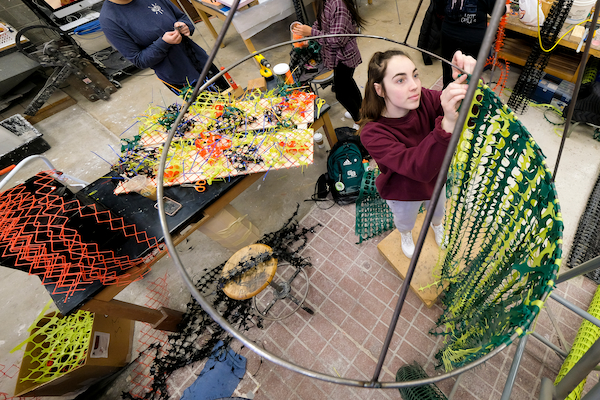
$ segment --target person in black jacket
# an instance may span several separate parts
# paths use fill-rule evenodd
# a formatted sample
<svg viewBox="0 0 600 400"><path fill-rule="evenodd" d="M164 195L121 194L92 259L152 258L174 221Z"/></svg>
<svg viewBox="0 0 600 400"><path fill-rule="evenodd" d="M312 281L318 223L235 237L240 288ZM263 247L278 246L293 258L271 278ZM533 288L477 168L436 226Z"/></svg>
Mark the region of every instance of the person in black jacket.
<svg viewBox="0 0 600 400"><path fill-rule="evenodd" d="M435 0L432 0L427 10L422 23L418 39L417 46L421 49L429 51L440 56L441 56L441 27L443 19L441 16L436 13L435 4ZM432 65L433 61L430 55L422 52L422 57L425 65Z"/></svg>
<svg viewBox="0 0 600 400"><path fill-rule="evenodd" d="M451 60L455 52L459 50L464 54L477 58L487 27L487 15L492 13L495 2L495 0L436 0L436 13L444 16L441 31L441 47L442 57L447 60ZM442 63L443 69L443 77L444 87L453 81L451 68L447 63Z"/></svg>

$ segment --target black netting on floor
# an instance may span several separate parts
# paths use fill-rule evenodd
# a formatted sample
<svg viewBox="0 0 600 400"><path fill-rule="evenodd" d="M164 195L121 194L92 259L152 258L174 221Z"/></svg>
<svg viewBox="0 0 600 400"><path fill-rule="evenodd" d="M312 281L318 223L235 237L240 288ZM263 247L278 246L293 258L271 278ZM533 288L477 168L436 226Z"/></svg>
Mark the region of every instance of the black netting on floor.
<svg viewBox="0 0 600 400"><path fill-rule="evenodd" d="M187 310L180 325L179 332L169 335L167 346L159 342L149 346L144 352L155 352L156 356L150 368L152 383L148 390L143 396L131 392L124 392L121 396L125 399L139 399L162 400L169 399L167 380L174 371L195 362L205 360L210 356L215 345L222 339L225 350L233 338L215 322L192 297L187 306ZM244 332L253 327L262 328L262 320L252 311L252 299L244 300L232 300L217 286L224 283L220 276L225 262L213 268L205 268L203 277L196 282L196 287L221 315L240 332ZM259 242L272 248L272 257L277 258L280 263L285 261L299 269L312 266L309 259L299 255L308 242L307 234L317 227L300 227L297 219L298 209L279 231L265 234ZM240 265L240 269L248 270L249 265ZM237 273L232 273L229 277L235 277Z"/></svg>

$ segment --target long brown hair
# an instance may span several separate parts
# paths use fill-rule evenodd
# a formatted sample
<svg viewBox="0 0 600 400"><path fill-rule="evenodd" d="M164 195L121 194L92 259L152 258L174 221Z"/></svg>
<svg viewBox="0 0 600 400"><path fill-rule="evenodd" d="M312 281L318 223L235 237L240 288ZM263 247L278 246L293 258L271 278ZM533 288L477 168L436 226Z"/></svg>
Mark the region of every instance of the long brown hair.
<svg viewBox="0 0 600 400"><path fill-rule="evenodd" d="M349 11L353 20L359 28L363 29L366 22L366 20L361 17L358 12L358 9L356 5L355 0L343 0L343 2ZM326 0L315 0L316 7L317 13L316 18L319 23L319 27L321 27L321 16L324 8L324 4Z"/></svg>
<svg viewBox="0 0 600 400"><path fill-rule="evenodd" d="M360 111L361 118L360 123L361 127L368 122L376 120L381 116L386 106L384 97L379 96L376 91L374 85L376 83L380 84L385 97L385 87L383 81L387 68L388 63L391 58L395 56L403 56L410 59L406 53L400 50L389 50L385 52L378 52L374 53L369 62L368 69L368 79L365 88L365 92Z"/></svg>

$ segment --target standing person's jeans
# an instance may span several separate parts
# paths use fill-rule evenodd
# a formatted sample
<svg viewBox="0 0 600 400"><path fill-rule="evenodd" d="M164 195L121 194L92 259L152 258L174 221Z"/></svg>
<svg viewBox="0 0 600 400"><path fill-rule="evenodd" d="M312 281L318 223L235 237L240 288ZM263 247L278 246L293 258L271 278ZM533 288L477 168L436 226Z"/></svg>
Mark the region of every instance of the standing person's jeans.
<svg viewBox="0 0 600 400"><path fill-rule="evenodd" d="M355 69L347 66L340 62L334 69L334 78L333 83L335 90L336 98L352 116L353 120L357 123L360 119L360 109L362 101L362 95L353 77Z"/></svg>
<svg viewBox="0 0 600 400"><path fill-rule="evenodd" d="M400 232L404 233L412 231L416 221L420 207L424 203L427 210L429 211L430 200L422 201L408 201L386 200L393 214L395 226ZM446 200L445 187L443 188L431 221L432 225L438 225L442 223L445 213L445 204Z"/></svg>

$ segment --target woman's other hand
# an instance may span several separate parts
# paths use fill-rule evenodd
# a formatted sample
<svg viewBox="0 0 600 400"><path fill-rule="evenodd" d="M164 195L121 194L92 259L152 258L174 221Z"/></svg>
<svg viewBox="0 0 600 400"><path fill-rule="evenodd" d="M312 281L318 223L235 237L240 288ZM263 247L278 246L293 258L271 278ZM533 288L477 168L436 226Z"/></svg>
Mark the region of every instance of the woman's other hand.
<svg viewBox="0 0 600 400"><path fill-rule="evenodd" d="M452 64L455 65L463 70L468 74L472 74L474 70L476 63L476 59L470 56L464 55L459 49L453 56L452 60ZM452 76L455 81L462 72L453 67L452 70Z"/></svg>
<svg viewBox="0 0 600 400"><path fill-rule="evenodd" d="M465 82L467 78L467 74L463 74L452 82L443 90L440 98L442 107L444 111L444 116L441 123L441 126L446 132L453 133L458 116L458 109L467 92L468 86Z"/></svg>
<svg viewBox="0 0 600 400"><path fill-rule="evenodd" d="M174 23L175 30L179 31L180 34L184 36L190 36L190 31L188 26L184 22L178 21Z"/></svg>

